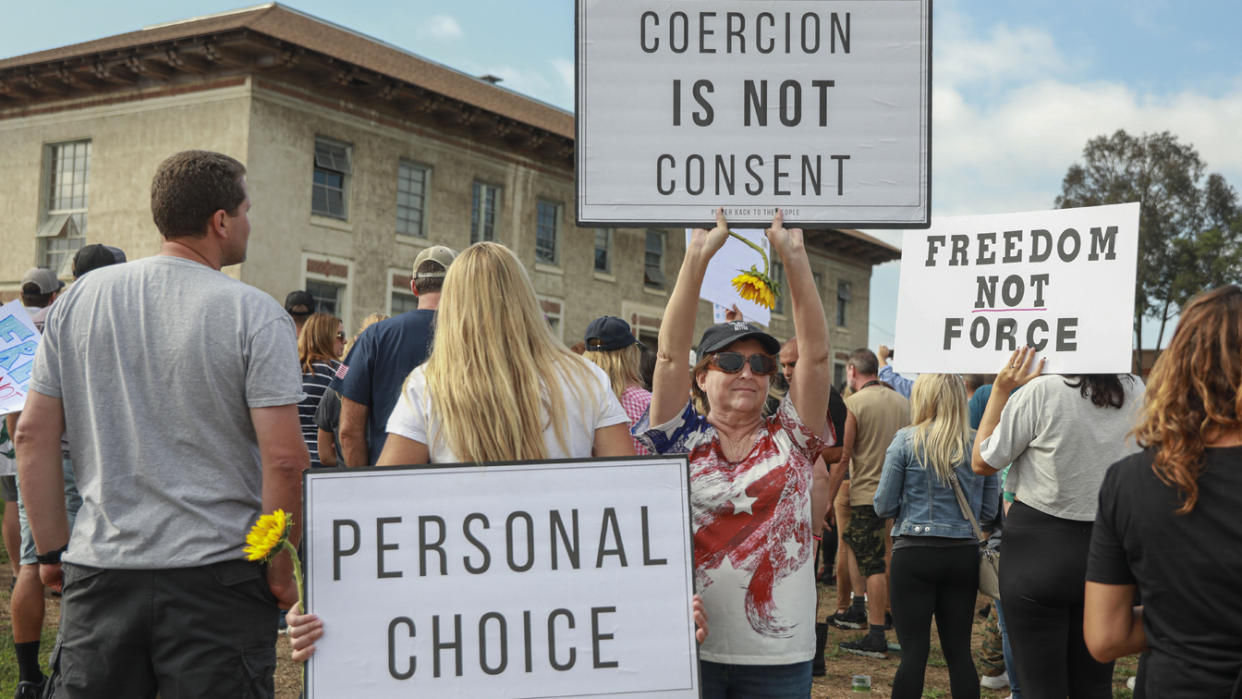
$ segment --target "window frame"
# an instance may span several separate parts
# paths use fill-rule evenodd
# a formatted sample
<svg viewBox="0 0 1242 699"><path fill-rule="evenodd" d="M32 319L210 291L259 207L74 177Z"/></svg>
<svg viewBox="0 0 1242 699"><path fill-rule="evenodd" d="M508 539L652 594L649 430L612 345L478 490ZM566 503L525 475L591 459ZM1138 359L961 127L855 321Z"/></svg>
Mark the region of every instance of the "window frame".
<svg viewBox="0 0 1242 699"><path fill-rule="evenodd" d="M432 176L432 167L423 163L403 158L399 158L398 163L397 176L396 217L394 225L396 235L425 240L427 236L427 219L430 184ZM415 207L401 204L401 195L413 196L413 192L402 192L402 174L403 168L420 171L422 175L422 190L419 195L418 218L418 230L414 232L402 230L402 221L409 221L408 217L403 220L402 213L403 209L414 209Z"/></svg>
<svg viewBox="0 0 1242 699"><path fill-rule="evenodd" d="M851 281L839 279L837 287L837 304L836 315L837 327L846 327L848 322L848 305L852 298L852 285Z"/></svg>
<svg viewBox="0 0 1242 699"><path fill-rule="evenodd" d="M44 170L41 176L43 191L40 200L41 217L36 232L36 266L52 268L60 277L68 275L74 253L85 244L90 188L90 167L92 139L85 138L44 144ZM73 147L73 153L68 159L62 156L65 147ZM60 165L68 162L70 167L62 171ZM67 173L70 182L63 182ZM83 164L80 169L76 166L79 161ZM67 201L61 197L67 193Z"/></svg>
<svg viewBox="0 0 1242 699"><path fill-rule="evenodd" d="M316 135L314 142L314 148L312 154L312 182L311 215L345 221L349 221L349 209L350 181L352 177L352 145L332 138ZM321 190L326 192L338 191L340 196L341 211L337 212L329 210L329 198L325 195L324 209L316 209L316 193ZM320 172L340 176L340 187L317 181ZM340 149L340 154L332 153L327 149Z"/></svg>
<svg viewBox="0 0 1242 699"><path fill-rule="evenodd" d="M503 188L477 179L472 182L472 195L470 229L470 244L486 241L497 242L499 238L500 218L499 212L502 204ZM491 233L489 238L479 227L483 225L482 220L489 213L491 217ZM493 193L492 203L490 209L485 206L487 199L486 195L489 191Z"/></svg>
<svg viewBox="0 0 1242 699"><path fill-rule="evenodd" d="M592 268L595 274L599 275L612 276L612 259L614 235L613 229L607 228L595 228L595 235L592 262ZM605 264L603 270L598 266L600 249L599 244L599 237L601 233L604 235L604 260Z"/></svg>
<svg viewBox="0 0 1242 699"><path fill-rule="evenodd" d="M667 232L655 229L646 229L644 244L644 273L643 286L645 290L658 291L668 291L668 281L663 267L667 254ZM658 266L653 270L657 273L654 277L649 274L652 269L648 256L653 254L650 244L653 235L658 238L660 245Z"/></svg>
<svg viewBox="0 0 1242 699"><path fill-rule="evenodd" d="M561 240L560 225L563 212L563 205L550 199L537 198L535 209L535 264L557 267L561 266ZM541 231L543 227L541 217L546 207L550 207L552 215L552 239L551 260L541 257Z"/></svg>

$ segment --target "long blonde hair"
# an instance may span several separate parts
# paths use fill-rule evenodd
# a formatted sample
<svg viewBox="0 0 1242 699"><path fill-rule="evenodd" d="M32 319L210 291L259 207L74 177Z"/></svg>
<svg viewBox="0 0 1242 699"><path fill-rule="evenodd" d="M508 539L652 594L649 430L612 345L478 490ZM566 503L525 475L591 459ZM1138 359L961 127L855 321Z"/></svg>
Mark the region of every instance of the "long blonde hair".
<svg viewBox="0 0 1242 699"><path fill-rule="evenodd" d="M433 347L424 369L433 412L443 436L458 459L469 462L545 459L548 455L543 433L549 421L562 451L567 451L565 430L566 406L559 386L564 382L580 400L595 382L588 363L556 340L538 303L527 272L510 249L494 242L480 242L462 251L447 271L437 313Z"/></svg>
<svg viewBox="0 0 1242 699"><path fill-rule="evenodd" d="M335 353L335 343L341 327L340 319L329 314L321 313L313 313L305 322L298 336L299 359L303 373L314 373L313 363L317 361L328 362L341 359Z"/></svg>
<svg viewBox="0 0 1242 699"><path fill-rule="evenodd" d="M952 374L920 374L915 381L911 394L911 410L914 427L912 446L916 458L933 471L940 483L947 483L954 468L971 454L971 431L964 385L960 376Z"/></svg>
<svg viewBox="0 0 1242 699"><path fill-rule="evenodd" d="M583 352L582 356L600 367L608 377L613 392L619 400L628 386L632 385L643 386L640 371L640 365L642 352L639 345L635 343L623 348L615 350L593 350L588 348Z"/></svg>

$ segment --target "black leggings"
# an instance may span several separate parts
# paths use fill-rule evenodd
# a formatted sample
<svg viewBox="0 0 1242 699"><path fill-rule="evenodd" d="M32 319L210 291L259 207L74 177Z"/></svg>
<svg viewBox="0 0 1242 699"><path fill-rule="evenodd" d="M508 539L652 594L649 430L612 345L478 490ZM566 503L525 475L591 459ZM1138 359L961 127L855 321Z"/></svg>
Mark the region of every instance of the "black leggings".
<svg viewBox="0 0 1242 699"><path fill-rule="evenodd" d="M1070 699L1112 698L1113 663L1098 663L1088 654L1083 635L1083 607L1084 585L1092 523L1062 519L1046 514L1016 501L1006 519L1000 571L1000 583L1005 619L1023 696L1032 699Z"/></svg>
<svg viewBox="0 0 1242 699"><path fill-rule="evenodd" d="M945 660L949 669L952 696L956 699L977 699L980 695L980 686L971 654L970 642L978 583L979 553L975 545L956 547L903 547L893 552L890 579L893 623L902 651L901 663L894 678L892 696L896 699L923 697L924 678L930 647L930 624L934 614Z"/></svg>

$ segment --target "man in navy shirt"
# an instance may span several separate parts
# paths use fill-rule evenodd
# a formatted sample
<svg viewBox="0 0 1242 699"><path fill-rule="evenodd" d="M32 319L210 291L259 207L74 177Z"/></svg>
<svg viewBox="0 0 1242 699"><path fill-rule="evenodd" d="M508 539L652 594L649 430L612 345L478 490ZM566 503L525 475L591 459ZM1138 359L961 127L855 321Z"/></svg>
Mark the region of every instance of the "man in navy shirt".
<svg viewBox="0 0 1242 699"><path fill-rule="evenodd" d="M430 349L435 315L446 270L458 253L444 246L431 246L420 253L414 262L411 289L418 298L418 307L369 327L360 334L330 385L341 396L340 439L345 465L352 467L373 465L381 453L387 435L386 424L400 394L402 385L409 372L425 361Z"/></svg>

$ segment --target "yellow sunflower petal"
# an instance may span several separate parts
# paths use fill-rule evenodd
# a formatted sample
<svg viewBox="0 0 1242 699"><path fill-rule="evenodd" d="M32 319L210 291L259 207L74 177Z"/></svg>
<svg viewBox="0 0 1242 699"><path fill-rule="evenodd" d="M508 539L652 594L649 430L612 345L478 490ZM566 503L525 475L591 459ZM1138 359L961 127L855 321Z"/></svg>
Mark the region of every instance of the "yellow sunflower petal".
<svg viewBox="0 0 1242 699"><path fill-rule="evenodd" d="M247 560L255 561L268 560L276 553L287 538L291 522L287 514L279 509L270 514L261 516L247 535L246 540L247 546L245 550Z"/></svg>

